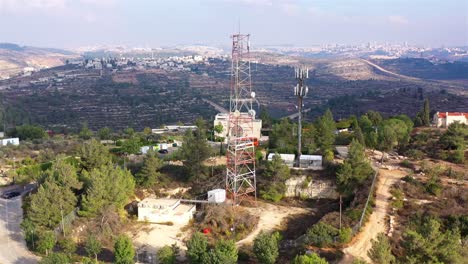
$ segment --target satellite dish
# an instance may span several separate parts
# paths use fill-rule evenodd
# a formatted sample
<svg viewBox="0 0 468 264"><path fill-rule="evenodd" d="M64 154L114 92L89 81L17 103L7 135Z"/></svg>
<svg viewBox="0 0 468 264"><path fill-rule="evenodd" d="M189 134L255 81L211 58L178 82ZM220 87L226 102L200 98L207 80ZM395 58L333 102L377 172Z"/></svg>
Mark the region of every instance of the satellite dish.
<svg viewBox="0 0 468 264"><path fill-rule="evenodd" d="M239 117L240 116L240 112L237 110L232 114L236 117Z"/></svg>
<svg viewBox="0 0 468 264"><path fill-rule="evenodd" d="M255 110L251 109L250 111L249 109L249 114L253 117L255 118L256 112Z"/></svg>
<svg viewBox="0 0 468 264"><path fill-rule="evenodd" d="M251 97L254 98L255 98L256 95L255 92L251 92Z"/></svg>

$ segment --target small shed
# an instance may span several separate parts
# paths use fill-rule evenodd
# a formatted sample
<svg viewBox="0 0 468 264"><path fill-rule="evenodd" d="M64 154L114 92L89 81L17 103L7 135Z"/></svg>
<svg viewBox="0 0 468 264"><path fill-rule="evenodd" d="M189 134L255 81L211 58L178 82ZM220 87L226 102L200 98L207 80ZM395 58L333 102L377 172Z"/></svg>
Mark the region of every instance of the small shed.
<svg viewBox="0 0 468 264"><path fill-rule="evenodd" d="M186 224L192 219L196 209L195 205L181 204L180 199L167 199L163 198L159 199L155 198L146 198L138 203L138 221L145 221L153 223L160 223L171 222L181 224Z"/></svg>
<svg viewBox="0 0 468 264"><path fill-rule="evenodd" d="M208 202L217 203L222 203L225 201L226 197L226 190L224 189L216 189L208 191L207 198Z"/></svg>
<svg viewBox="0 0 468 264"><path fill-rule="evenodd" d="M274 156L277 155L279 155L281 159L287 166L292 167L294 166L295 156L295 154L285 154L269 153L268 157L268 161L272 161Z"/></svg>
<svg viewBox="0 0 468 264"><path fill-rule="evenodd" d="M6 139L2 139L0 140L0 144L1 146L12 145L17 145L15 146L19 145L19 138L4 138Z"/></svg>
<svg viewBox="0 0 468 264"><path fill-rule="evenodd" d="M300 167L305 168L315 168L319 169L322 168L322 156L320 155L301 155L300 158Z"/></svg>

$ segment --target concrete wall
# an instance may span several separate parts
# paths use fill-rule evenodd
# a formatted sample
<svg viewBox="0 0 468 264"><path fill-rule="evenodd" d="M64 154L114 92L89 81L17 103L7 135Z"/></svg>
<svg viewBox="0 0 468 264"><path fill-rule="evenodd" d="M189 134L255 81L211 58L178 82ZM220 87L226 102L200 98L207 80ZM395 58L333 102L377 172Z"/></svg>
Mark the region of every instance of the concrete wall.
<svg viewBox="0 0 468 264"><path fill-rule="evenodd" d="M253 127L249 127L249 126L245 124L241 124L242 128L244 129L244 133L243 136L246 137L254 137L260 140L261 134L262 120L256 118L253 122ZM220 133L215 133L215 136L227 138L228 134L229 118L228 114L217 114L214 121L214 126L221 124L223 127L223 131Z"/></svg>
<svg viewBox="0 0 468 264"><path fill-rule="evenodd" d="M287 189L285 195L287 197L296 197L311 198L315 199L320 198L337 199L339 196L335 189L336 189L336 185L334 180L322 179L313 179L307 183L307 176L300 176L298 177L293 177L286 181L286 185Z"/></svg>

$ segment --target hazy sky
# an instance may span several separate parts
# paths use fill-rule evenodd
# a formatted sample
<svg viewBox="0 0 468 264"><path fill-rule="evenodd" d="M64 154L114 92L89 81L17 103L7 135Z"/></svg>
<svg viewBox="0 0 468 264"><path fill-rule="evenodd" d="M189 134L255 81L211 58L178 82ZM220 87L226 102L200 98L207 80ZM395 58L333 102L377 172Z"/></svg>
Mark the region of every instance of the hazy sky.
<svg viewBox="0 0 468 264"><path fill-rule="evenodd" d="M300 46L333 43L353 44L374 41L402 42L407 41L411 44L441 46L468 45L468 0L463 0L0 0L0 42L11 42L27 45L70 48L97 44L124 45L148 47L182 44L193 44L230 45L229 35L238 29L240 19L241 31L252 34L251 40L254 45L267 45L290 44Z"/></svg>

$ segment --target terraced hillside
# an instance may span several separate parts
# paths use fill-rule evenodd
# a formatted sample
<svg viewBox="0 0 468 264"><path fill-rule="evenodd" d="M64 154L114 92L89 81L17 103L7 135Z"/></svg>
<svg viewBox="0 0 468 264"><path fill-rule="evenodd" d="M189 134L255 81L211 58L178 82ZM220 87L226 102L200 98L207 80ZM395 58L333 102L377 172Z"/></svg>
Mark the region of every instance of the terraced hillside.
<svg viewBox="0 0 468 264"><path fill-rule="evenodd" d="M64 66L35 73L30 77L20 77L5 81L0 81L0 87L10 87L1 91L7 110L7 124L11 126L26 122L38 123L48 127L79 128L85 121L93 130L106 126L116 129L131 127L138 129L182 122L191 124L199 115L209 120L214 118L216 111L202 98L227 107L229 102L230 62L214 59L206 63L193 65L190 72L180 71L166 71L154 69L112 72L108 71L103 72L71 66ZM252 63L252 78L258 106L264 105L275 118L283 117L295 112L296 101L292 91L295 82L291 65L298 63L309 65L311 69L310 78L307 83L310 91L304 102L306 109L310 109L305 118L311 121L328 107L332 108L336 118L343 118L352 114L360 114L369 110L379 110L385 115L404 113L413 116L419 110L425 97L430 98L432 109L442 111L468 111L467 91L461 83L426 80L411 78L403 78L399 75L386 73L360 59L326 60L316 60L279 57L268 58L268 64ZM30 81L38 77L57 76L58 73L74 77L32 85ZM260 57L258 61L266 61Z"/></svg>

